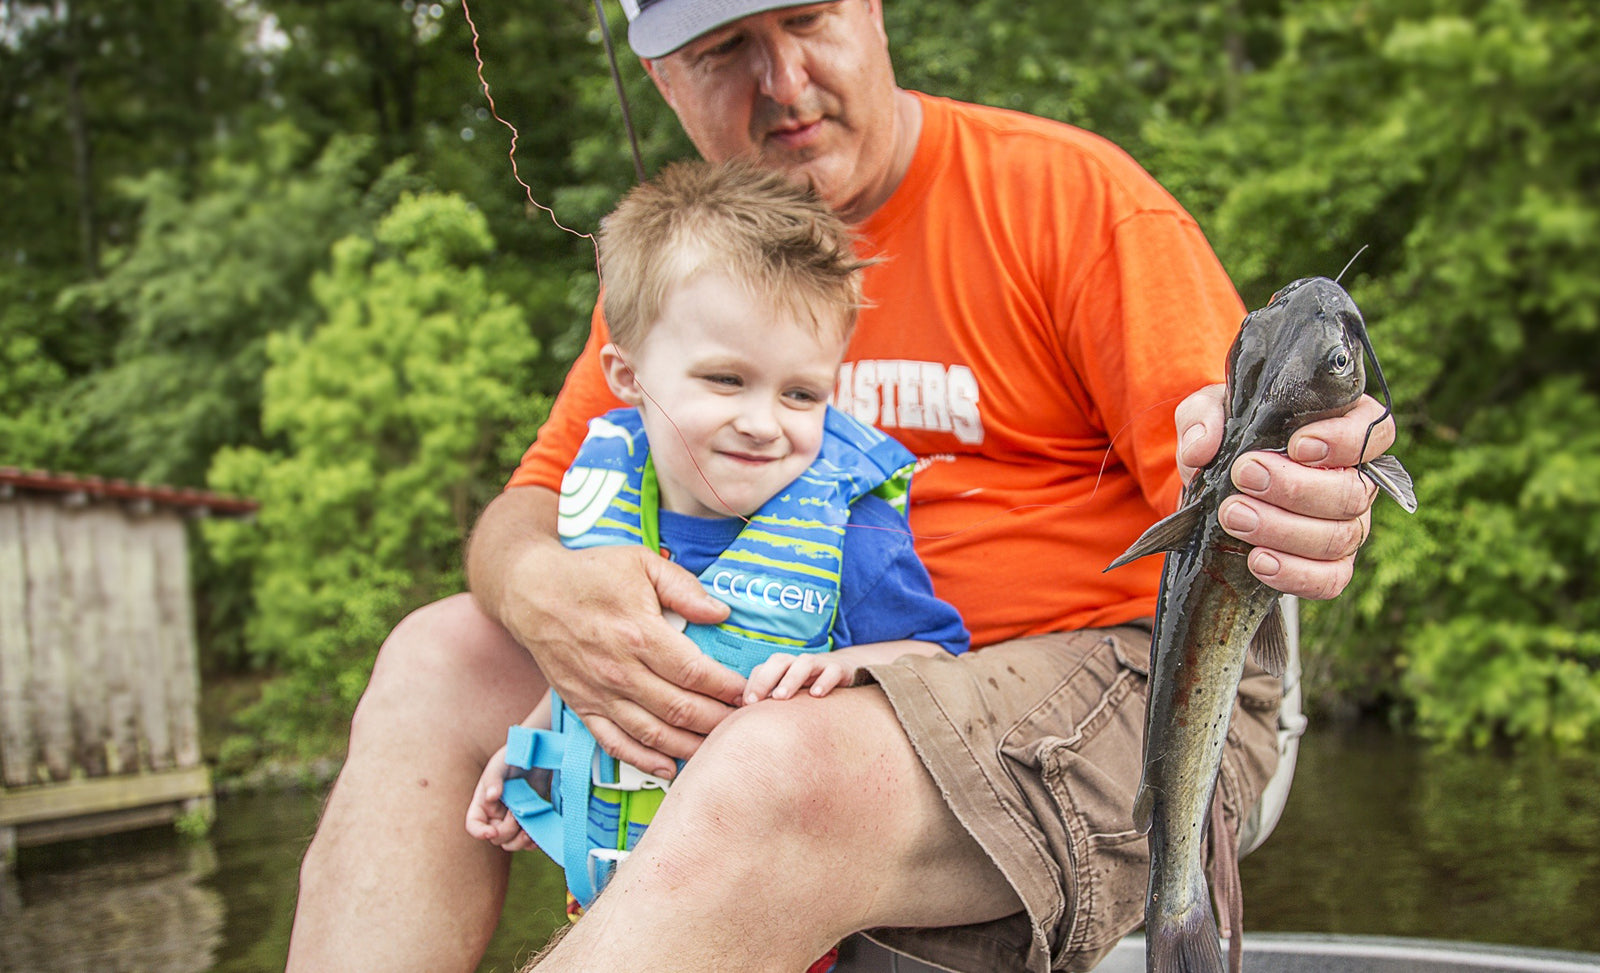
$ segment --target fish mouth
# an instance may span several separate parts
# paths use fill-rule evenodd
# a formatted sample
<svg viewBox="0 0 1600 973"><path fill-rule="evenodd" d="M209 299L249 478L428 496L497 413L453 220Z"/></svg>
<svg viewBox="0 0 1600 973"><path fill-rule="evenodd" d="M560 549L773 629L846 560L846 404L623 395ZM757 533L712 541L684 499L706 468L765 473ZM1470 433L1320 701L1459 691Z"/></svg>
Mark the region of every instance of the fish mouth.
<svg viewBox="0 0 1600 973"><path fill-rule="evenodd" d="M1355 408L1363 394L1363 390L1358 389L1353 396L1344 403L1320 410L1310 410L1291 413L1292 421L1299 425L1326 419L1342 417L1350 412Z"/></svg>

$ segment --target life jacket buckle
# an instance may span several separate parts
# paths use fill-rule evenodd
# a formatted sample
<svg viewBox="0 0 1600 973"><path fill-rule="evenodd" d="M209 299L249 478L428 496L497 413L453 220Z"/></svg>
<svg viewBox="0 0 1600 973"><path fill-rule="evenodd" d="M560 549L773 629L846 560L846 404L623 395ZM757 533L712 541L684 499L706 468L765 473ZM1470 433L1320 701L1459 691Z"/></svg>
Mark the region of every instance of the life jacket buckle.
<svg viewBox="0 0 1600 973"><path fill-rule="evenodd" d="M671 781L643 772L630 764L609 756L597 748L593 759L591 781L594 786L619 791L639 791L648 789L668 790Z"/></svg>
<svg viewBox="0 0 1600 973"><path fill-rule="evenodd" d="M630 852L610 849L596 848L588 851L587 866L591 887L595 895L599 894L609 882L614 874L618 865L629 856Z"/></svg>

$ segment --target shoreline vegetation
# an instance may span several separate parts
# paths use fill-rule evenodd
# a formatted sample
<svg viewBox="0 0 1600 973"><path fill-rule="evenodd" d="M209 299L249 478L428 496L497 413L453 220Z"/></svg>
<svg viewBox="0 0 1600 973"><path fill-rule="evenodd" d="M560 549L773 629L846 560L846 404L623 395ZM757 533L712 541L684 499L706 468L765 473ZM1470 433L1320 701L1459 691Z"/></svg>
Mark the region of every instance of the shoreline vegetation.
<svg viewBox="0 0 1600 973"><path fill-rule="evenodd" d="M346 4L27 0L7 6L0 137L10 149L0 192L0 465L210 490L260 500L254 520L200 522L190 544L207 718L206 756L222 788L265 786L330 776L380 642L411 608L462 588L461 540L531 440L584 337L597 288L592 247L532 209L509 169L509 135L487 110L460 4ZM1307 705L1315 719L1376 718L1428 742L1469 749L1516 745L1594 751L1600 740L1600 422L1600 380L1592 366L1600 309L1591 243L1600 233L1600 140L1582 107L1600 100L1600 19L1578 0L1539 5L1442 0L1422 6L1335 0L1010 4L997 0L933 0L883 11L906 87L1055 117L1121 144L1192 212L1251 308L1288 280L1336 273L1361 251L1342 282L1362 309L1393 389L1402 457L1415 476L1421 509L1411 518L1380 504L1351 588L1334 603L1305 606ZM518 173L565 225L590 230L634 179L592 4L555 0L548 11L499 10L480 23L485 72L503 117L518 128ZM637 63L621 66L648 172L693 151Z"/></svg>

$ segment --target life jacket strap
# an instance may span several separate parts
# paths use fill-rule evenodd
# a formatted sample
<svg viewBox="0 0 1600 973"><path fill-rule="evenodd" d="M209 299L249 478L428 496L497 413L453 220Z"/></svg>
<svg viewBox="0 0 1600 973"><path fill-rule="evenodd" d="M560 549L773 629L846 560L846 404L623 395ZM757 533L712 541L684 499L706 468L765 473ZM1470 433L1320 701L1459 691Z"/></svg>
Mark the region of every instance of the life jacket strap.
<svg viewBox="0 0 1600 973"><path fill-rule="evenodd" d="M507 732L506 764L526 770L539 769L554 770L556 791L549 800L539 795L523 777L507 779L501 799L533 841L553 859L562 864L571 893L586 907L603 888L628 852L622 848L594 847L589 834L590 816L596 809L590 800L600 792L615 792L617 802L604 802L617 808L619 821L607 823L606 831L625 835L629 848L644 825L630 820L647 809L650 816L670 782L606 755L580 720L555 697L552 706L553 719L562 726L548 730L513 725ZM637 812L629 811L629 795L645 791L657 791L656 799L641 801ZM562 813L570 807L575 813Z"/></svg>

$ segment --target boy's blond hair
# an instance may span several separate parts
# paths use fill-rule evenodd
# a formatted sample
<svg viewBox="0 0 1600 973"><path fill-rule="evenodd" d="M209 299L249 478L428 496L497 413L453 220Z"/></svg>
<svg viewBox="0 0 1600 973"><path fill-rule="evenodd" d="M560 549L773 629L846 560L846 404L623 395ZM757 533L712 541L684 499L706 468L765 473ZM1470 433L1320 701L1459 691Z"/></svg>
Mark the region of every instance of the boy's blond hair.
<svg viewBox="0 0 1600 973"><path fill-rule="evenodd" d="M869 264L854 254L854 237L847 225L810 190L796 187L779 174L744 162L713 164L695 161L674 163L628 193L614 211L602 221L599 242L604 314L614 343L625 350L636 349L659 316L672 289L705 272L718 272L749 289L750 294L819 327L838 321L846 338L862 305L861 270Z"/></svg>

